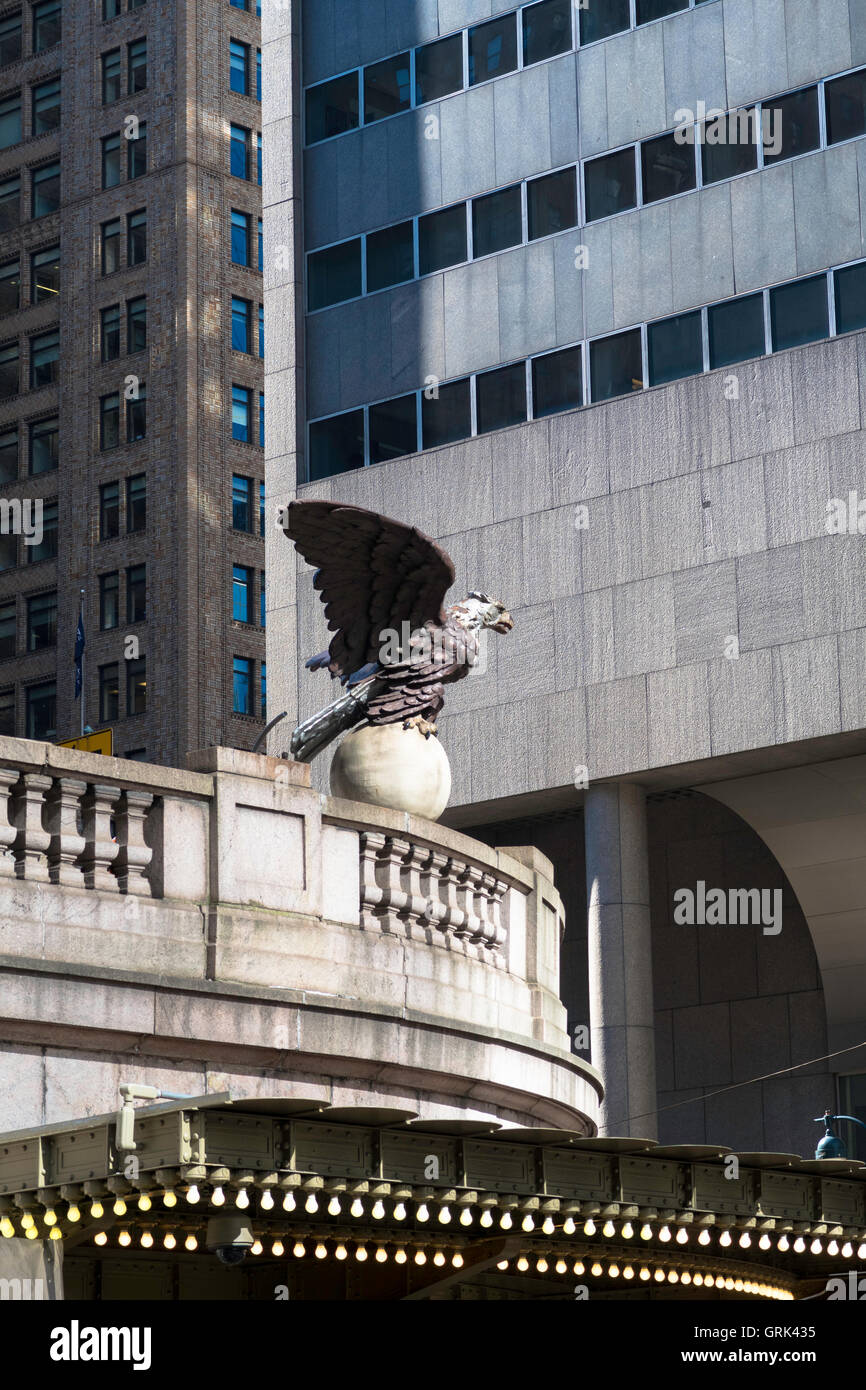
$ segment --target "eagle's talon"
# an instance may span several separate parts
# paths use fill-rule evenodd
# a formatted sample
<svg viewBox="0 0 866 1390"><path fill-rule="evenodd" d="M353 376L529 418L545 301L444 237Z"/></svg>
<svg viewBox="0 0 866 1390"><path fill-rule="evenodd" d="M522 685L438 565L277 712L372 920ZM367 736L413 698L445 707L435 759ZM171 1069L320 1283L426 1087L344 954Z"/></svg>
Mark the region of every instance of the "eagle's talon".
<svg viewBox="0 0 866 1390"><path fill-rule="evenodd" d="M418 715L404 721L403 726L404 730L417 729L427 740L438 732L437 725L428 721L422 716Z"/></svg>

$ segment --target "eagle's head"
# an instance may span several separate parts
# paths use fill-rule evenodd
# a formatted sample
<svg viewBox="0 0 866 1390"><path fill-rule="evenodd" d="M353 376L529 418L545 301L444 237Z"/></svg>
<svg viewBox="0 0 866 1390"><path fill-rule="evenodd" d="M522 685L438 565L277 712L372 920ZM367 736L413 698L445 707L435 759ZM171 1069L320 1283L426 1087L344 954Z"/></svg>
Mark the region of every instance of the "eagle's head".
<svg viewBox="0 0 866 1390"><path fill-rule="evenodd" d="M509 633L514 625L513 619L503 603L496 599L492 599L485 594L477 591L473 591L460 603L455 605L452 612L457 622L462 626L474 631L487 627L500 634Z"/></svg>

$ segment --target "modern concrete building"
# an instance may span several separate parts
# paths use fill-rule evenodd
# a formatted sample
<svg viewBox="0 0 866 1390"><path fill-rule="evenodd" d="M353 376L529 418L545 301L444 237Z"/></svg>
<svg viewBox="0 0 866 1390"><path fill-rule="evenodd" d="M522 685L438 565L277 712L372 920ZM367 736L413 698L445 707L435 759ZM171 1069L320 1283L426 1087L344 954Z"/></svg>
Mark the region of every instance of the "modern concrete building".
<svg viewBox="0 0 866 1390"><path fill-rule="evenodd" d="M94 728L112 727L116 753L181 766L187 751L215 741L248 748L264 724L265 678L262 603L264 572L259 493L263 482L261 353L259 20L253 0L199 0L164 6L156 0L25 0L0 11L0 593L0 727L4 733L60 740L80 734L81 709L74 699L73 656L81 590L85 589L85 719ZM41 503L40 536L22 534L22 504Z"/></svg>
<svg viewBox="0 0 866 1390"><path fill-rule="evenodd" d="M439 730L456 778L448 820L491 843L533 845L550 857L567 910L562 989L579 1048L603 1073L605 1130L808 1153L825 1106L866 1115L866 900L861 869L866 808L866 621L861 503L866 486L866 15L857 0L598 0L499 6L485 0L393 4L380 0L297 0L264 16L265 109L265 301L276 353L268 356L268 505L272 511L295 496L331 498L383 511L435 535L456 560L459 590L480 587L508 601L516 631L490 646L486 670L450 693ZM303 716L328 700L327 682L303 671L303 660L327 641L319 602L282 533L267 527L272 708ZM709 889L721 889L741 921L724 926L698 906ZM742 921L760 889L779 916Z"/></svg>

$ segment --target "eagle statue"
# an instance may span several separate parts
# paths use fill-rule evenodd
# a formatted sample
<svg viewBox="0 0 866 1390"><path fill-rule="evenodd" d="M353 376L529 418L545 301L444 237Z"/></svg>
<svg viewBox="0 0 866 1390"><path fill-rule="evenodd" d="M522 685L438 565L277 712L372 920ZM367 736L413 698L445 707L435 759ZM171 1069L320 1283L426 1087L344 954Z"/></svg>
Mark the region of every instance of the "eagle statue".
<svg viewBox="0 0 866 1390"><path fill-rule="evenodd" d="M475 590L447 608L442 605L456 575L451 559L434 541L416 529L363 508L326 501L294 501L281 514L282 527L304 559L317 568L313 583L324 605L329 628L334 634L328 649L305 662L309 670L327 669L341 684L345 692L294 730L290 746L293 759L308 763L343 732L357 727L402 724L404 729L417 728L427 739L437 733L435 720L444 703L444 685L465 677L479 658L481 630L508 633L514 623L503 603Z"/></svg>

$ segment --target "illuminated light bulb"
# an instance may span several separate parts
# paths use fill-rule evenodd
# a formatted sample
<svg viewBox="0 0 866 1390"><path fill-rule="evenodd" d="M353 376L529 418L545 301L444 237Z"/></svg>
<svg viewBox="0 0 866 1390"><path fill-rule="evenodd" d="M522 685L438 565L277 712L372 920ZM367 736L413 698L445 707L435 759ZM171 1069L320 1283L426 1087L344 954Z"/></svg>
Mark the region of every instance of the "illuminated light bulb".
<svg viewBox="0 0 866 1390"><path fill-rule="evenodd" d="M375 1258L377 1262L382 1263L387 1262L388 1256L386 1248L383 1246L379 1246L376 1251ZM433 1261L437 1263L445 1264L445 1258L443 1254L440 1260Z"/></svg>
<svg viewBox="0 0 866 1390"><path fill-rule="evenodd" d="M733 1291L734 1287L734 1279L730 1276L724 1280L724 1286L727 1291Z"/></svg>
<svg viewBox="0 0 866 1390"><path fill-rule="evenodd" d="M563 1224L563 1234L568 1235L573 1235L576 1230L576 1225L572 1217L568 1216Z"/></svg>
<svg viewBox="0 0 866 1390"><path fill-rule="evenodd" d="M493 1215L489 1208L485 1208L482 1212L479 1221L482 1228L490 1228L493 1224Z"/></svg>
<svg viewBox="0 0 866 1390"><path fill-rule="evenodd" d="M472 1213L468 1207L464 1207L460 1215L459 1221L462 1226L467 1227L471 1225L473 1220Z"/></svg>
<svg viewBox="0 0 866 1390"><path fill-rule="evenodd" d="M711 1240L710 1232L707 1228L703 1228L700 1233L698 1239L698 1244L702 1246L710 1245Z"/></svg>
<svg viewBox="0 0 866 1390"><path fill-rule="evenodd" d="M674 1284L678 1282L679 1278L678 1274L676 1270L669 1270L667 1277L668 1282Z"/></svg>
<svg viewBox="0 0 866 1390"><path fill-rule="evenodd" d="M838 1243L835 1239L830 1241L827 1248L827 1254L834 1257L839 1253L839 1248Z"/></svg>
<svg viewBox="0 0 866 1390"><path fill-rule="evenodd" d="M186 1199L188 1203L194 1205L198 1203L200 1199L200 1193L197 1186L194 1182L188 1189L186 1195Z"/></svg>
<svg viewBox="0 0 866 1390"><path fill-rule="evenodd" d="M57 1219L56 1211L52 1208L48 1208L43 1215L43 1222L48 1226L56 1225Z"/></svg>
<svg viewBox="0 0 866 1390"><path fill-rule="evenodd" d="M590 1271L593 1277L600 1277L603 1273L603 1269L600 1263L595 1262L592 1266Z"/></svg>
<svg viewBox="0 0 866 1390"><path fill-rule="evenodd" d="M551 1217L548 1215L542 1225L542 1230L544 1234L551 1235L555 1233L555 1225Z"/></svg>
<svg viewBox="0 0 866 1390"><path fill-rule="evenodd" d="M631 1265L627 1265L623 1270L623 1276L625 1280L630 1280L634 1278L634 1270Z"/></svg>
<svg viewBox="0 0 866 1390"><path fill-rule="evenodd" d="M671 1233L670 1228L665 1224L659 1231L659 1241L666 1243L671 1240Z"/></svg>
<svg viewBox="0 0 866 1390"><path fill-rule="evenodd" d="M619 1267L615 1262L609 1266L608 1273L609 1277L614 1278L619 1277L620 1271Z"/></svg>
<svg viewBox="0 0 866 1390"><path fill-rule="evenodd" d="M284 1246L282 1241L278 1238L273 1241L271 1252L273 1256L280 1257L284 1255Z"/></svg>
<svg viewBox="0 0 866 1390"><path fill-rule="evenodd" d="M821 1254L823 1249L821 1241L817 1238L814 1238L810 1246L810 1252L815 1255Z"/></svg>
<svg viewBox="0 0 866 1390"><path fill-rule="evenodd" d="M62 1232L59 1226L55 1225L50 1230L49 1235L51 1240L62 1240Z"/></svg>
<svg viewBox="0 0 866 1390"><path fill-rule="evenodd" d="M527 1213L524 1217L521 1226L522 1230L526 1232L531 1232L535 1226L534 1220L531 1214Z"/></svg>
<svg viewBox="0 0 866 1390"><path fill-rule="evenodd" d="M103 1217L104 1213L104 1209L102 1203L97 1199L93 1199L91 1206L91 1217L95 1219L99 1219Z"/></svg>
<svg viewBox="0 0 866 1390"><path fill-rule="evenodd" d="M318 1242L315 1248L314 1254L316 1258L321 1260L327 1258L327 1248L322 1242Z"/></svg>
<svg viewBox="0 0 866 1390"><path fill-rule="evenodd" d="M684 1226L678 1229L676 1236L676 1242L682 1245L688 1244L688 1231Z"/></svg>
<svg viewBox="0 0 866 1390"><path fill-rule="evenodd" d="M777 1249L782 1252L787 1252L790 1248L790 1243L787 1235L783 1234L777 1244Z"/></svg>
<svg viewBox="0 0 866 1390"><path fill-rule="evenodd" d="M743 1292L743 1283L742 1279L735 1279L734 1287L734 1291L739 1292Z"/></svg>
<svg viewBox="0 0 866 1390"><path fill-rule="evenodd" d="M749 1232L745 1231L740 1236L738 1244L740 1248L746 1249L751 1247L752 1242Z"/></svg>
<svg viewBox="0 0 866 1390"><path fill-rule="evenodd" d="M651 1277L651 1273L648 1267L641 1267L639 1275L641 1281L649 1281Z"/></svg>
<svg viewBox="0 0 866 1390"><path fill-rule="evenodd" d="M513 1223L510 1211L504 1211L500 1220L500 1228L506 1230L512 1228Z"/></svg>
<svg viewBox="0 0 866 1390"><path fill-rule="evenodd" d="M729 1230L722 1230L720 1237L719 1242L722 1247L729 1247L732 1243L732 1238Z"/></svg>
<svg viewBox="0 0 866 1390"><path fill-rule="evenodd" d="M150 1197L147 1193L143 1193L139 1196L138 1203L138 1207L140 1211L145 1212L149 1211L153 1205Z"/></svg>
<svg viewBox="0 0 866 1390"><path fill-rule="evenodd" d="M94 1237L94 1243L97 1245L102 1246L106 1244L108 1239L107 1233L104 1231L99 1231Z"/></svg>
<svg viewBox="0 0 866 1390"><path fill-rule="evenodd" d="M590 1218L584 1223L584 1234L588 1236L593 1236L596 1232L596 1227L594 1221Z"/></svg>
<svg viewBox="0 0 866 1390"><path fill-rule="evenodd" d="M356 1197L353 1201L350 1208L350 1215L354 1218L359 1218L363 1216L364 1212L363 1204L360 1199ZM419 1212L419 1219L428 1219L425 1217L421 1218Z"/></svg>
<svg viewBox="0 0 866 1390"><path fill-rule="evenodd" d="M287 1191L283 1198L282 1205L282 1209L287 1212L295 1211L296 1205L295 1198L292 1191Z"/></svg>
<svg viewBox="0 0 866 1390"><path fill-rule="evenodd" d="M173 1189L167 1189L163 1195L163 1203L166 1208L174 1208L177 1204L177 1196Z"/></svg>
<svg viewBox="0 0 866 1390"><path fill-rule="evenodd" d="M520 1256L517 1262L517 1267L519 1271L524 1272L529 1268L529 1262L525 1256Z"/></svg>
<svg viewBox="0 0 866 1390"><path fill-rule="evenodd" d="M380 1199L377 1199L371 1211L371 1215L374 1220L380 1220L384 1218L386 1213L384 1205ZM440 1220L442 1219L440 1215Z"/></svg>
<svg viewBox="0 0 866 1390"><path fill-rule="evenodd" d="M613 1237L616 1233L616 1229L613 1222L609 1219L608 1219L603 1226L602 1231L603 1236L609 1239Z"/></svg>
<svg viewBox="0 0 866 1390"><path fill-rule="evenodd" d="M794 1251L799 1254L804 1252L806 1247L804 1239L800 1236L796 1240L793 1247Z"/></svg>
<svg viewBox="0 0 866 1390"><path fill-rule="evenodd" d="M10 1238L14 1237L15 1231L13 1223L5 1215L0 1221L0 1234L5 1238Z"/></svg>
<svg viewBox="0 0 866 1390"><path fill-rule="evenodd" d="M443 1266L446 1262L444 1253L437 1250L433 1258L433 1264L438 1267Z"/></svg>
<svg viewBox="0 0 866 1390"><path fill-rule="evenodd" d="M851 1242L846 1242L842 1248L841 1253L844 1258L850 1258L853 1254L853 1246Z"/></svg>
<svg viewBox="0 0 866 1390"><path fill-rule="evenodd" d="M306 1253L306 1247L302 1241L299 1240L295 1242L293 1249L293 1255L297 1258L303 1258Z"/></svg>
<svg viewBox="0 0 866 1390"><path fill-rule="evenodd" d="M366 1247L363 1245L358 1245L355 1250L355 1257L358 1262L365 1262L368 1258L368 1253Z"/></svg>
<svg viewBox="0 0 866 1390"><path fill-rule="evenodd" d="M262 1210L271 1210L275 1207L273 1194L270 1188L266 1188L261 1195L260 1204Z"/></svg>
<svg viewBox="0 0 866 1390"><path fill-rule="evenodd" d="M653 1233L651 1225L649 1223L645 1223L641 1228L640 1234L640 1238L646 1241L651 1240Z"/></svg>
<svg viewBox="0 0 866 1390"><path fill-rule="evenodd" d="M537 1260L536 1267L537 1272L542 1273L547 1273L549 1266L547 1260L542 1256Z"/></svg>
<svg viewBox="0 0 866 1390"><path fill-rule="evenodd" d="M665 1282L665 1276L664 1271L660 1269L656 1269L654 1276L655 1282Z"/></svg>
<svg viewBox="0 0 866 1390"><path fill-rule="evenodd" d="M340 1243L335 1250L335 1257L338 1261L342 1261L346 1260L348 1256L348 1252L345 1244Z"/></svg>
<svg viewBox="0 0 866 1390"><path fill-rule="evenodd" d="M35 1223L32 1214L29 1212L24 1212L21 1218L21 1223L22 1227L25 1231L34 1227Z"/></svg>
<svg viewBox="0 0 866 1390"><path fill-rule="evenodd" d="M438 1216L438 1219L441 1224L448 1224L451 1219L451 1213L450 1209L447 1205L443 1205L440 1209Z"/></svg>
<svg viewBox="0 0 866 1390"><path fill-rule="evenodd" d="M702 1273L696 1273L694 1277L694 1283L696 1287L702 1287L704 1283L704 1279Z"/></svg>
<svg viewBox="0 0 866 1390"><path fill-rule="evenodd" d="M163 1242L165 1248L171 1250L176 1249L176 1236L170 1231L165 1234Z"/></svg>
<svg viewBox="0 0 866 1390"><path fill-rule="evenodd" d="M771 1241L769 1235L765 1232L761 1237L759 1241L759 1248L763 1250L767 1250L771 1248Z"/></svg>
<svg viewBox="0 0 866 1390"><path fill-rule="evenodd" d="M507 1270L509 1266L509 1262L506 1260L497 1263L496 1268L499 1270L503 1271Z"/></svg>
<svg viewBox="0 0 866 1390"><path fill-rule="evenodd" d="M37 1239L38 1237L38 1231L34 1224L34 1226L28 1227L25 1233L28 1240Z"/></svg>
<svg viewBox="0 0 866 1390"><path fill-rule="evenodd" d="M150 1248L154 1245L153 1235L148 1230L142 1233L140 1241L141 1246L145 1248Z"/></svg>
<svg viewBox="0 0 866 1390"><path fill-rule="evenodd" d="M862 1243L858 1248L857 1254L857 1258L862 1260L866 1258L866 1243Z"/></svg>
<svg viewBox="0 0 866 1390"><path fill-rule="evenodd" d="M691 1275L688 1271L684 1271L681 1277L681 1281L683 1285L690 1285L692 1281Z"/></svg>
<svg viewBox="0 0 866 1390"><path fill-rule="evenodd" d="M260 1256L263 1252L263 1245L260 1239L256 1239L250 1250L250 1253L255 1256Z"/></svg>
<svg viewBox="0 0 866 1390"><path fill-rule="evenodd" d="M407 1263L407 1254L404 1248L401 1247L396 1250L394 1258L396 1263L401 1265Z"/></svg>
<svg viewBox="0 0 866 1390"><path fill-rule="evenodd" d="M184 1244L186 1250L191 1252L196 1250L198 1245L197 1239L194 1234L190 1233L185 1239ZM255 1244L252 1248L252 1253L256 1253Z"/></svg>
<svg viewBox="0 0 866 1390"><path fill-rule="evenodd" d="M341 1214L341 1206L339 1198L336 1194L331 1196L328 1204L327 1211L329 1215L334 1216Z"/></svg>
<svg viewBox="0 0 866 1390"><path fill-rule="evenodd" d="M578 1260L573 1264L573 1273L578 1276L582 1276L585 1271L585 1267L582 1261Z"/></svg>
<svg viewBox="0 0 866 1390"><path fill-rule="evenodd" d="M555 1268L556 1272L560 1274L564 1274L568 1272L568 1267L566 1261L560 1258L556 1263Z"/></svg>
<svg viewBox="0 0 866 1390"><path fill-rule="evenodd" d="M304 1208L307 1213L314 1214L318 1211L318 1201L315 1193L312 1192L307 1195Z"/></svg>
<svg viewBox="0 0 866 1390"><path fill-rule="evenodd" d="M245 1187L238 1190L236 1197L236 1206L238 1209L245 1210L249 1208L250 1204L249 1196Z"/></svg>
<svg viewBox="0 0 866 1390"><path fill-rule="evenodd" d="M112 1209L114 1214L118 1216L126 1215L127 1207L125 1202L122 1198L118 1197L115 1201Z"/></svg>
<svg viewBox="0 0 866 1390"><path fill-rule="evenodd" d="M416 1250L414 1257L414 1263L418 1265L422 1265L426 1264L427 1258L426 1253L422 1250Z"/></svg>
<svg viewBox="0 0 866 1390"><path fill-rule="evenodd" d="M634 1235L634 1228L631 1222L627 1221L624 1224L621 1230L621 1236L625 1239L632 1239Z"/></svg>
<svg viewBox="0 0 866 1390"><path fill-rule="evenodd" d="M213 1190L211 1197L211 1201L212 1205L219 1207L225 1204L225 1194L221 1185L217 1185Z"/></svg>
<svg viewBox="0 0 866 1390"><path fill-rule="evenodd" d="M458 1251L453 1254L452 1259L452 1266L456 1268L462 1268L464 1264L464 1260L462 1254Z"/></svg>
<svg viewBox="0 0 866 1390"><path fill-rule="evenodd" d="M118 1241L120 1245L125 1247L131 1245L131 1236L128 1230L124 1229L118 1234Z"/></svg>

